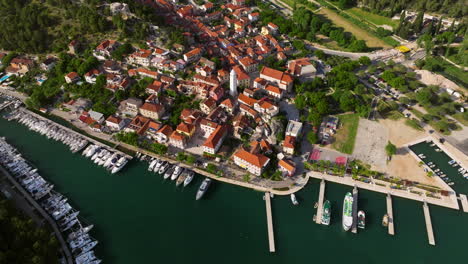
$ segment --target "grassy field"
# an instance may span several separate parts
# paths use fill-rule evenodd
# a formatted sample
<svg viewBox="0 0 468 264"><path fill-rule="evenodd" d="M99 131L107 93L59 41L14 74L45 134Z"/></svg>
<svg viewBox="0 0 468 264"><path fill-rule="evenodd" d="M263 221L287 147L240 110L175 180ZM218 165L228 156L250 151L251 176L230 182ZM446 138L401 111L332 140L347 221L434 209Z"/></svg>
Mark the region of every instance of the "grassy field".
<svg viewBox="0 0 468 264"><path fill-rule="evenodd" d="M347 114L338 116L340 121L340 128L335 135L335 141L332 145L333 148L339 151L347 154L351 154L353 153L359 121L359 117L358 114Z"/></svg>
<svg viewBox="0 0 468 264"><path fill-rule="evenodd" d="M466 73L461 69L451 64L443 59L439 57L435 57L432 59L444 69L445 70L438 72L441 74L446 77L446 78L451 80L467 90L468 90L468 74Z"/></svg>
<svg viewBox="0 0 468 264"><path fill-rule="evenodd" d="M398 25L397 21L387 17L382 16L368 12L356 7L346 10L348 12L356 16L364 19L374 24L379 25L388 25L393 27L394 28Z"/></svg>
<svg viewBox="0 0 468 264"><path fill-rule="evenodd" d="M423 131L423 129L419 123L416 119L407 119L405 122L405 124L414 129L419 131Z"/></svg>
<svg viewBox="0 0 468 264"><path fill-rule="evenodd" d="M296 8L302 7L310 10L311 11L315 11L316 9L317 8L312 8L308 6L302 5L304 4L299 3L294 0L279 0L278 2L282 3L292 8L294 7L294 2L296 2Z"/></svg>
<svg viewBox="0 0 468 264"><path fill-rule="evenodd" d="M453 117L465 126L468 126L468 120L464 119L463 114L464 113L457 113L451 116Z"/></svg>
<svg viewBox="0 0 468 264"><path fill-rule="evenodd" d="M366 31L355 25L338 14L328 8L323 8L317 13L321 14L333 22L337 26L344 28L344 30L352 33L357 39L364 40L369 47L374 48L390 48L391 46L387 44L382 40L378 38L373 36Z"/></svg>

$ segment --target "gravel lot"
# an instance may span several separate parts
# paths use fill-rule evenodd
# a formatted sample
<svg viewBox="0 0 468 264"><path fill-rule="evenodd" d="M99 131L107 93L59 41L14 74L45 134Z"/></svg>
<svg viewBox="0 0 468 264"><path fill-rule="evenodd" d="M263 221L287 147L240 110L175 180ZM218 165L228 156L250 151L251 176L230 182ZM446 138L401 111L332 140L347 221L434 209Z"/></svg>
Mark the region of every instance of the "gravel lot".
<svg viewBox="0 0 468 264"><path fill-rule="evenodd" d="M356 140L355 147L352 156L353 157L360 160L364 162L372 165L374 169L381 170L386 169L386 158L385 147L388 141L389 137L389 133L385 126L378 122L372 121L365 119L360 119L359 124Z"/></svg>

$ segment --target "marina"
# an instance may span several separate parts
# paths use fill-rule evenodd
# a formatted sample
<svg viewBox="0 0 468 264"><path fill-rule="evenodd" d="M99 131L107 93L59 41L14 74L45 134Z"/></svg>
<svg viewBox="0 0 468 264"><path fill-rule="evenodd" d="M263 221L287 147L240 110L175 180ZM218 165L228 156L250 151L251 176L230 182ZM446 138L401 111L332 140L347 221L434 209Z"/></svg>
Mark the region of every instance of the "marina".
<svg viewBox="0 0 468 264"><path fill-rule="evenodd" d="M43 117L26 109L17 109L6 116L7 120L11 121L15 120L26 126L31 130L39 133L50 139L61 142L68 146L72 153L83 151L82 155L85 156L98 165L103 166L110 172L114 174L120 171L133 157L120 151L114 149L96 140L92 139Z"/></svg>
<svg viewBox="0 0 468 264"><path fill-rule="evenodd" d="M268 232L269 250L271 252L275 252L275 243L273 225L273 221L271 205L271 200L270 193L265 193L264 196L265 203L266 205L267 225Z"/></svg>
<svg viewBox="0 0 468 264"><path fill-rule="evenodd" d="M331 188L331 192L330 197L327 193L327 199L330 199L336 203L342 201L343 193L343 187L347 187L345 186L341 186L338 188L335 186L337 185L331 185L335 187ZM287 254L287 255L296 251L282 245L285 243L288 243L288 237L286 236L285 231L280 231L277 235L279 239L279 243L281 244L281 255ZM287 210L286 208L291 206L291 202L289 198L289 197L281 197L277 199L275 199L275 202L271 201L270 209L271 207L275 207L275 209L278 205L279 204L282 206L280 207L282 211ZM313 189L317 188L317 192L314 192L314 194L318 195L320 197L319 193L321 188L321 180L323 179L320 179L320 181L316 181L316 180L311 182L310 187L308 187L303 191L308 193L311 192L311 188ZM195 192L194 194L193 191L196 191L197 187L200 185L202 178L200 177L198 177L194 179L195 183L195 184L193 188L192 187L192 192L187 193L189 194L191 200L195 200L193 197L195 196ZM333 230L336 229L340 229L341 233L342 231L341 225L332 222L330 228L331 226L331 228L329 232L333 232L331 233L332 237L334 232ZM132 175L134 175L135 171L135 166L130 166L128 173ZM276 218L280 218L280 221L279 221L283 229L284 228L283 226L285 219L281 220L282 217L278 216L275 215L275 220L276 222ZM124 186L131 186L131 184L129 184L131 181L130 182L126 181L131 179L124 179L129 177L122 178L122 180L128 183ZM227 187L227 186L224 185L224 187L222 187L223 190L232 188L232 186ZM204 202L208 202L208 205L213 202L215 202L210 199L209 199ZM163 182L162 188L163 187L167 188L167 183L171 182L169 181L167 181L165 185ZM294 207L299 209L299 211L303 211L303 208L305 208L301 206L299 207ZM336 214L336 210L340 210L340 206L336 206L334 210ZM216 192L217 200L222 198L217 197L221 194L218 192ZM337 193L340 193L340 198L336 196L337 190L341 190ZM367 212L369 204L367 202L365 206ZM142 180L141 176L136 178L131 178L134 179L139 179L138 181ZM137 165L140 171L139 173L141 173L141 166L139 165ZM287 214L291 214L294 215L294 211L291 211ZM244 193L249 193L249 191L245 191L245 192L243 190L240 192ZM371 224L370 229L371 227L370 231L372 234L372 228L373 226ZM103 192L101 191L102 187L99 188L99 193ZM368 193L363 196L365 197L371 194ZM262 225L259 226L264 226L264 222L262 220ZM155 182L152 182L154 183L149 186L154 186ZM55 179L59 182L60 182L59 178ZM99 177L100 175L93 174L95 175L93 176L97 176ZM398 209L397 208L400 216L400 209ZM351 184L348 186L353 186L353 188L355 184L351 185ZM91 244L87 247L91 247L93 245ZM147 170L148 167L147 167L143 170ZM372 198L373 197L376 195L372 194ZM357 186L360 188L359 183ZM307 201L305 201L305 204L307 204ZM89 205L85 206L87 207L91 206ZM367 229L365 233L369 233L367 231ZM403 236L404 238L404 234L399 236ZM336 218L339 219L338 215ZM105 251L109 250L110 249L106 249ZM98 186L103 186L102 184ZM286 207L285 205L287 204L288 206ZM401 210L405 211L406 210L402 209ZM290 241L289 241L290 244L292 242ZM125 262L120 262L123 263L127 263ZM121 181L120 179L117 181ZM360 195L361 197L361 193L360 191ZM313 231L314 233L317 231ZM71 152L70 155L72 155ZM181 176L183 174L182 172ZM297 210L298 209L294 210L297 211ZM118 262L119 261L115 262L118 263ZM332 177L334 176L329 176ZM160 177L155 177L158 178ZM89 182L89 177L88 180ZM178 177L177 180L179 179ZM157 190L160 191L162 190ZM166 195L168 194L163 194ZM359 198L362 199L364 198ZM309 209L310 211L310 206ZM274 243L274 238L273 241ZM438 247L440 246L439 244ZM277 254L279 253L278 251ZM284 250L283 248L284 246Z"/></svg>
<svg viewBox="0 0 468 264"><path fill-rule="evenodd" d="M43 178L39 175L38 170L22 157L22 155L3 138L0 138L0 168L2 171L23 195L40 213L49 223L57 236L64 254L66 263L72 264L73 263L100 263L100 260L95 257L92 249L97 245L98 241L90 237L88 233L83 231L83 226L84 220L78 218L79 212L70 205L67 198L57 192L53 191L54 185L50 184ZM72 234L68 232L77 233L83 232L65 243L63 236ZM81 261L86 253L88 261Z"/></svg>
<svg viewBox="0 0 468 264"><path fill-rule="evenodd" d="M427 233L429 244L435 246L435 240L433 231L431 218L430 215L429 208L426 202L424 202L423 207L425 220Z"/></svg>
<svg viewBox="0 0 468 264"><path fill-rule="evenodd" d="M388 222L388 234L393 235L395 235L394 222L393 211L393 207L391 195L388 193L386 197L387 210Z"/></svg>
<svg viewBox="0 0 468 264"><path fill-rule="evenodd" d="M341 225L341 204L345 193L354 187L328 182L326 199L332 203L332 221L326 229L311 224L312 215L316 213L311 210L319 195L321 179L310 179L308 185L295 195L302 197L300 206L293 206L289 196L276 196L271 202L275 224L275 254L265 254L268 234L265 221L265 202L261 198L264 194L228 184L217 184L200 203L193 198L204 177L197 175L186 188L177 188L169 181L164 181L148 171L148 163L131 163L122 177L107 177L97 166L87 166L89 160L71 153L63 145L31 132L23 126L0 119L0 125L9 124L6 129L0 129L0 134L6 136L39 167L61 192L67 193L67 197L80 205L80 214L94 223L97 231L93 236L100 241L96 253L107 263L123 264L130 263L143 263L157 252L157 260L175 263L192 263L206 247L212 247L211 258L207 263L216 263L220 258L225 263L254 262L280 264L286 259L291 263L302 263L314 257L317 261L336 263L349 260L350 254L344 255L335 254L337 244L347 244L353 257L367 256L365 261L372 263L398 263L416 262L422 258L429 259L426 263L438 263L447 259L441 252L446 252L455 261L463 261L465 256L463 240L468 236L468 231L463 224L468 218L466 213L461 216L454 210L448 210L442 207L431 207L432 222L438 230L438 246L427 248L427 235L423 223L421 203L396 197L393 206L398 213L394 218L399 224L398 240L384 235L380 223L385 210L385 196L359 187L359 204L366 212L366 217L370 219L365 231L351 237L343 232ZM179 248L169 246L173 240L180 241ZM240 250L234 251L226 247L233 244L238 245ZM224 231L206 234L207 229ZM141 225L130 225L138 218ZM401 254L395 254L387 248L398 250ZM185 247L184 254L179 254L180 247ZM312 244L315 250L309 250ZM351 239L357 243L350 243Z"/></svg>
<svg viewBox="0 0 468 264"><path fill-rule="evenodd" d="M425 171L431 171L433 176L444 182L453 190L463 192L467 190L468 186L468 174L465 167L465 163L460 160L458 160L446 150L443 144L431 138L427 138L414 143L408 147L413 156L423 163Z"/></svg>

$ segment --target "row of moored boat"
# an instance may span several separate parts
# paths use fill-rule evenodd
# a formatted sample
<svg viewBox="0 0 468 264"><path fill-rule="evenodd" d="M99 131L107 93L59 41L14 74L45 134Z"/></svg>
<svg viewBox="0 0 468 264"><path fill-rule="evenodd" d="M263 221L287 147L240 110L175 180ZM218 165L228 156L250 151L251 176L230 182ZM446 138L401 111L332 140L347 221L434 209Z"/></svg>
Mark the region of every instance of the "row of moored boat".
<svg viewBox="0 0 468 264"><path fill-rule="evenodd" d="M191 183L195 175L196 174L192 171L184 168L176 164L172 164L167 161L155 158L149 159L149 164L148 171L156 173L160 175L165 179L169 179L176 182L176 186L180 186L182 183L184 188ZM207 177L200 186L198 191L196 195L196 200L201 199L206 192L212 180Z"/></svg>
<svg viewBox="0 0 468 264"><path fill-rule="evenodd" d="M91 159L95 163L100 166L102 166L108 170L113 174L118 172L128 163L128 159L120 154L112 151L104 147L94 144L89 146L83 151L82 155Z"/></svg>
<svg viewBox="0 0 468 264"><path fill-rule="evenodd" d="M93 248L97 245L98 241L92 238L88 233L92 226L83 227L82 220L78 220L79 211L75 210L68 202L67 198L57 192L53 191L53 185L49 183L39 175L37 169L32 167L21 155L17 150L6 142L4 138L0 138L0 164L10 172L14 176L16 180L38 203L56 222L62 233L67 236L67 243L73 254L77 264L97 264L102 261L97 259L94 254Z"/></svg>
<svg viewBox="0 0 468 264"><path fill-rule="evenodd" d="M94 144L88 146L89 141L85 138L77 133L71 132L50 121L39 118L21 110L16 110L7 117L7 120L16 120L20 123L28 127L29 129L46 136L47 138L62 142L69 146L70 150L75 153L85 149L82 154L86 157L91 159L95 163L100 166L103 166L113 174L118 172L128 163L128 159L118 152L105 147Z"/></svg>

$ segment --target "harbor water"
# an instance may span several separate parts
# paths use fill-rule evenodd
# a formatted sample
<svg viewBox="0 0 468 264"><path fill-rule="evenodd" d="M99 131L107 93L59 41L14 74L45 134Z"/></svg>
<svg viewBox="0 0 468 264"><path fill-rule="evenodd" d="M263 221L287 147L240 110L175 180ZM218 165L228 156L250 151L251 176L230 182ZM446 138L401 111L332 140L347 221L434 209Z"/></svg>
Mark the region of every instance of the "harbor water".
<svg viewBox="0 0 468 264"><path fill-rule="evenodd" d="M343 231L341 225L341 215L343 196L353 188L327 182L325 195L332 203L331 226L316 225L313 221L314 205L318 198L319 180L310 180L308 186L296 194L301 205L292 206L289 196L272 198L273 217L276 247L276 253L269 253L266 219L265 203L262 199L262 193L214 181L205 196L200 201L195 201L196 191L203 178L199 176L186 188L176 188L173 181L167 180L147 171L147 164L133 160L120 173L112 175L79 154L72 154L66 146L30 131L22 125L0 118L0 133L30 161L39 168L40 174L54 184L56 190L64 194L83 217L95 226L91 234L99 241L95 254L105 263L120 264L169 263L271 263L413 263L464 263L468 256L468 214L435 206L430 207L436 242L435 247L428 244L421 203L394 197L393 202L396 236L389 236L381 224L382 217L386 210L385 195L363 190L359 191L359 209L366 212L366 230L358 230L358 235ZM467 194L467 189L459 190Z"/></svg>
<svg viewBox="0 0 468 264"><path fill-rule="evenodd" d="M426 163L432 162L436 166L431 169L434 170L438 169L443 172L450 181L455 184L450 187L454 190L459 193L466 194L468 193L468 179L465 179L462 174L458 170L462 167L458 166L454 167L447 163L452 160L443 150L438 152L435 150L440 148L436 145L431 147L431 143L426 142L422 142L417 144L410 147L410 148L416 155L423 154L427 157L422 160Z"/></svg>

